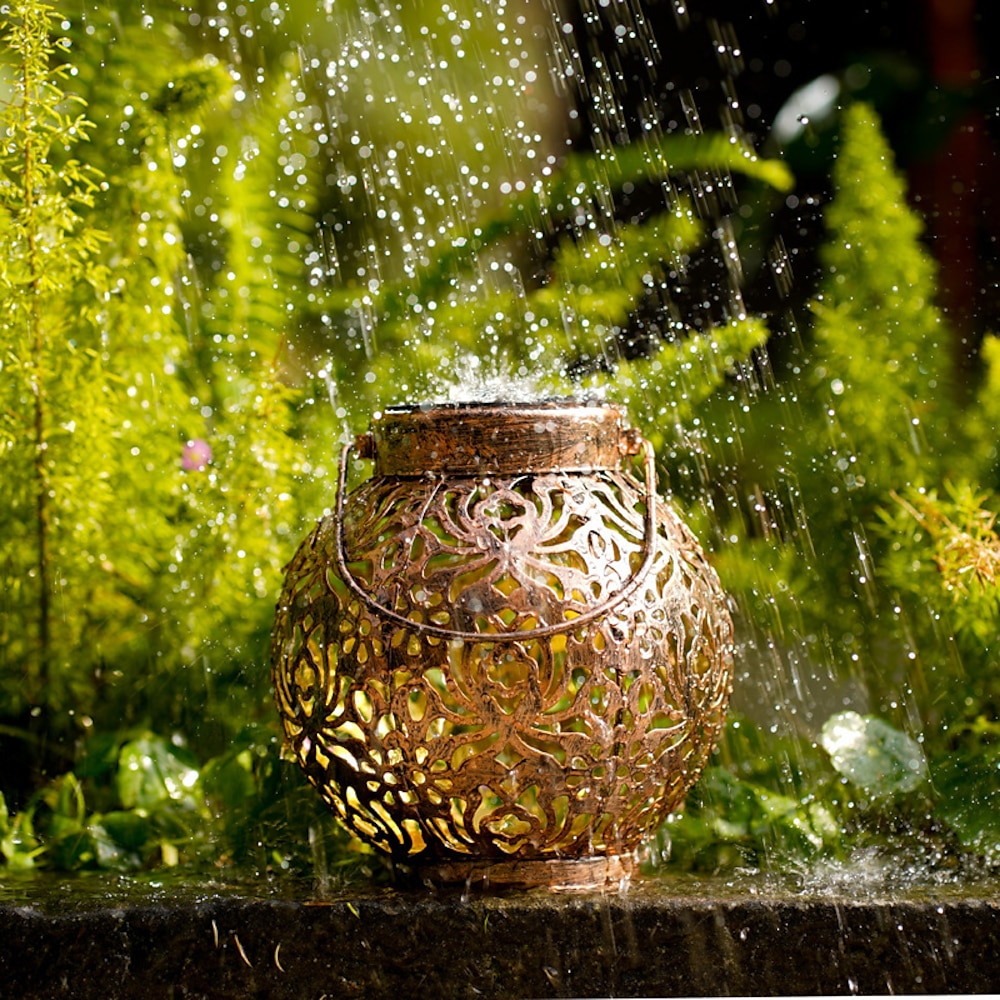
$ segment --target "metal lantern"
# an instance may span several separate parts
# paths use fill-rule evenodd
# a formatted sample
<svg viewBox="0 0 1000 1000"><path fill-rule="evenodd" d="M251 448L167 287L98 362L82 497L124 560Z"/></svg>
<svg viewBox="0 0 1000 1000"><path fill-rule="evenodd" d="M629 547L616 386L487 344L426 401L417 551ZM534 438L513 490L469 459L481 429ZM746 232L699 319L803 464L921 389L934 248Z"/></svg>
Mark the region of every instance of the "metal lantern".
<svg viewBox="0 0 1000 1000"><path fill-rule="evenodd" d="M337 816L365 841L435 879L560 884L611 882L631 871L638 846L679 804L699 774L721 730L732 680L732 624L720 585L694 537L670 506L656 496L652 446L625 425L618 407L571 402L468 404L394 408L374 416L370 432L343 450L334 514L323 518L290 562L273 632L273 680L286 746ZM346 470L352 448L375 463L373 477L345 498ZM644 483L629 471L642 455Z"/></svg>

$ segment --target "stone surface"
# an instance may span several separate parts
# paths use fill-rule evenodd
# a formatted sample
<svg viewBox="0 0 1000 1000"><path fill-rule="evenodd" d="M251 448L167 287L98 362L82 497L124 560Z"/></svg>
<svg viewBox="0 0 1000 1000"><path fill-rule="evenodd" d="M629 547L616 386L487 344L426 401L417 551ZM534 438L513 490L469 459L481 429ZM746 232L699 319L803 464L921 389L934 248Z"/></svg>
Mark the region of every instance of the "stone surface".
<svg viewBox="0 0 1000 1000"><path fill-rule="evenodd" d="M634 886L625 894L476 893L371 889L325 899L271 895L272 890L206 886L177 890L137 889L80 892L69 883L39 894L29 886L0 894L0 997L123 1000L127 998L260 998L537 997L651 997L711 995L997 992L1000 987L1000 897L981 893L972 899L928 890L921 898L853 900L821 894L745 891L700 893L695 886L672 892L670 885Z"/></svg>

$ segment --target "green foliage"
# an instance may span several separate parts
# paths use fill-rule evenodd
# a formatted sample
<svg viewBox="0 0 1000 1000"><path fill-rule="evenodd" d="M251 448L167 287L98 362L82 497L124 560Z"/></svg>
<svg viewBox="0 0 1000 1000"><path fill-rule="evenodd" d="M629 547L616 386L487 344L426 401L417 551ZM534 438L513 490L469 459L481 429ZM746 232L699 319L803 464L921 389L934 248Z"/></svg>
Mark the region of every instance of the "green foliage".
<svg viewBox="0 0 1000 1000"><path fill-rule="evenodd" d="M697 408L728 382L768 340L769 329L759 317L745 317L705 333L691 333L686 338L665 342L649 356L621 363L611 377L604 380L609 390L619 393L631 402L632 410L644 433L657 449L661 449L688 425Z"/></svg>
<svg viewBox="0 0 1000 1000"><path fill-rule="evenodd" d="M1000 621L1000 594L997 583L1000 572L1000 538L995 527L996 513L984 507L988 497L984 494L975 494L967 484L950 484L946 485L946 497L939 498L935 491L911 491L903 496L894 496L898 506L893 512L886 512L887 531L893 538L910 542L893 550L893 562L887 562L886 574L895 587L916 597L935 598L934 607L942 612L951 606L950 633L969 650L986 647L998 635L997 626Z"/></svg>
<svg viewBox="0 0 1000 1000"><path fill-rule="evenodd" d="M65 471L85 464L97 441L108 432L103 397L105 377L97 320L107 293L107 274L96 259L105 234L87 225L80 214L93 204L100 175L70 155L89 127L76 102L66 100L61 85L67 73L49 62L60 46L49 42L45 27L52 10L43 4L27 4L9 14L2 27L10 58L9 95L0 107L0 129L6 139L0 151L0 361L4 376L0 384L0 451L5 467L0 527L6 539L5 578L5 656L24 682L12 685L6 672L3 694L16 705L52 687L51 701L64 705L74 700L64 675L50 660L56 649L79 642L79 630L66 622L59 601L64 594L71 606L85 596L65 589L60 566L73 576L80 569L81 551L96 544L100 523L112 500L106 476L72 477ZM59 391L71 385L81 390L70 394Z"/></svg>
<svg viewBox="0 0 1000 1000"><path fill-rule="evenodd" d="M823 861L848 862L855 853L881 859L888 866L903 863L914 877L930 872L955 870L969 861L969 851L995 851L995 822L982 823L986 809L997 797L982 785L985 767L968 772L943 759L933 768L936 787L932 790L923 751L913 738L877 717L842 711L829 718L822 728L819 745L765 732L741 715L730 718L715 764L708 768L680 812L670 817L651 846L654 857L684 871L713 872L752 868L784 874L804 872ZM949 797L946 786L963 784L957 795Z"/></svg>
<svg viewBox="0 0 1000 1000"><path fill-rule="evenodd" d="M876 716L862 716L855 711L838 712L825 722L820 733L820 743L830 756L833 767L859 788L876 797L890 796L895 793L911 791L927 780L927 767L921 748L912 738L889 725Z"/></svg>
<svg viewBox="0 0 1000 1000"><path fill-rule="evenodd" d="M766 400L737 399L749 413L738 413L739 437L726 426L736 408L712 400L700 411L707 428L702 439L722 444L708 462L736 474L720 533L734 541L716 559L721 576L746 612L746 625L775 657L763 656L759 669L770 673L778 656L821 658L846 681L862 684L871 698L871 713L839 712L828 718L806 702L797 708L818 713L808 730L864 810L853 814L835 806L843 800L829 776L815 770L788 797L786 817L805 823L804 803L819 802L829 809L842 833L822 850L843 851L881 829L920 839L931 828L937 857L972 850L997 859L997 826L985 816L993 806L998 616L996 510L996 347L992 337L985 344L986 377L978 397L963 409L952 372L948 329L936 307L935 268L920 242L921 222L906 204L904 186L871 108L859 104L844 110L821 260L824 268L804 365ZM712 796L693 811L718 833L733 822L741 849L758 859L779 834L743 775L711 779ZM781 767L765 764L756 781L771 795L785 780ZM761 749L745 745L741 753L754 759Z"/></svg>
<svg viewBox="0 0 1000 1000"><path fill-rule="evenodd" d="M652 846L655 853L682 870L711 872L736 868L776 866L821 856L842 854L846 840L844 810L833 795L818 795L816 790L776 791L774 774L769 771L762 773L738 774L739 767L717 765L707 769L681 812L671 816L662 828Z"/></svg>
<svg viewBox="0 0 1000 1000"><path fill-rule="evenodd" d="M132 872L156 866L211 870L223 866L315 874L322 856L325 875L349 878L352 870L364 870L369 877L380 869L379 860L337 828L311 788L293 772L280 767L268 743L270 735L247 731L237 736L229 750L201 766L177 737L170 741L146 731L105 732L92 740L75 773L68 772L38 790L13 819L0 796L0 851L10 869L53 868L64 871L95 870Z"/></svg>
<svg viewBox="0 0 1000 1000"><path fill-rule="evenodd" d="M11 817L4 796L0 793L0 854L9 869L16 871L30 870L34 865L35 858L43 849L39 847L32 828L30 812L22 811Z"/></svg>
<svg viewBox="0 0 1000 1000"><path fill-rule="evenodd" d="M720 388L737 364L744 363L766 340L769 331L761 319L741 316L714 330L652 345L648 351L630 359L622 356L623 331L642 302L663 284L667 271L682 269L705 235L691 208L682 202L675 209L638 222L617 224L609 231L561 238L547 261L534 263L528 270L544 269L544 279L527 289L510 263L503 270L513 278L473 297L462 291L468 284L460 275L442 282L442 270L457 266L449 252L431 268L424 282L383 285L364 299L378 321L378 351L366 362L359 403L362 412L385 402L378 394L402 369L413 374L397 386L400 393L423 398L470 392L470 385L451 382L462 373L496 393L519 391L511 379L530 386L535 395L568 395L597 390L631 400L634 418L657 444L666 413L676 422L690 417L694 406ZM356 378L357 352L351 353L335 368L341 381ZM508 222L527 209L522 201L513 215L505 216L498 230L506 236ZM427 305L406 315L400 306L405 301ZM433 294L447 283L448 289L438 300Z"/></svg>
<svg viewBox="0 0 1000 1000"><path fill-rule="evenodd" d="M338 831L301 778L277 759L268 684L267 638L283 560L324 501L330 438L383 403L387 384L410 396L429 387L458 355L499 355L494 365L562 392L618 381L644 387L653 425L662 418L658 394L683 383L674 420L719 385L767 335L762 323L745 320L623 360L619 342L632 314L706 237L686 206L592 231L574 225L580 197L606 198L625 184L660 183L671 169L732 169L786 187L788 174L719 136L669 140L608 159L577 157L514 199L488 203L428 260L376 284L330 283L324 244L329 235L328 165L317 148L325 110L305 63L283 51L197 48L171 4L121 5L112 18L62 22L42 0L23 0L5 7L3 147L0 151L0 328L3 338L0 431L6 474L0 484L0 527L4 532L0 738L25 766L4 768L4 789L18 810L0 823L4 857L10 866L131 870L155 864L218 862L281 868L372 862ZM358 385L339 417L316 406L309 351L318 342L329 384ZM464 292L486 258L503 261L511 247L530 281L501 265L474 296ZM544 215L562 234L548 243L527 234ZM379 332L367 352L350 324L366 322ZM252 102L240 87L251 62L259 80ZM263 21L241 37L270 37ZM239 150L226 164L221 149Z"/></svg>
<svg viewBox="0 0 1000 1000"><path fill-rule="evenodd" d="M662 180L664 176L687 171L713 172L732 171L763 182L781 192L790 192L794 183L793 175L782 160L760 158L746 141L735 136L719 133L685 133L669 134L649 143L617 148L611 153L597 157L582 155L567 157L566 163L544 190L543 203L557 208L571 201L574 193L584 190L598 191L603 184L619 190L626 183ZM519 208L525 203L518 201Z"/></svg>
<svg viewBox="0 0 1000 1000"><path fill-rule="evenodd" d="M981 347L981 359L984 370L982 381L973 406L968 414L970 453L975 462L974 468L981 470L982 485L995 491L1000 490L1000 336L991 333L985 337Z"/></svg>
<svg viewBox="0 0 1000 1000"><path fill-rule="evenodd" d="M309 453L291 435L294 411L309 388L283 384L281 367L286 331L274 321L267 296L246 291L258 262L235 238L211 256L192 253L190 190L175 169L211 125L238 133L238 122L218 117L233 83L216 59L187 57L176 29L126 21L92 40L117 73L75 73L70 41L48 42L54 11L42 2L11 5L6 25L11 99L1 106L7 141L0 159L0 237L5 265L0 273L3 367L0 441L8 474L0 485L0 524L8 541L3 566L2 703L9 736L31 742L37 730L68 748L89 733L151 721L196 730L201 753L219 751L245 723L265 711L266 637L288 540L303 531L310 504ZM252 182L223 194L234 207ZM243 237L242 218L232 215L229 230ZM252 183L270 190L271 175ZM87 103L93 125L77 112ZM202 461L185 456L192 442Z"/></svg>
<svg viewBox="0 0 1000 1000"><path fill-rule="evenodd" d="M617 362L617 336L652 277L675 257L690 251L698 238L698 227L688 211L657 216L641 225L619 227L614 234L596 234L580 241L565 237L556 249L545 281L531 291L511 285L474 298L460 294L460 280L441 304L434 302L434 314L425 320L414 319L380 324L380 351L372 361L368 385L377 386L399 362L399 350L411 350L416 356L415 371L426 379L423 384L401 386L402 391L424 395L456 368L456 359L463 357L494 358L492 374L498 378L506 370L521 378L536 379L540 389L563 394L579 389L579 381L569 376L570 365L581 363L591 369L611 369ZM421 286L412 293L420 300ZM393 290L385 291L391 302Z"/></svg>
<svg viewBox="0 0 1000 1000"><path fill-rule="evenodd" d="M825 216L829 237L821 253L826 275L815 303L814 358L809 375L810 397L818 408L809 414L824 443L824 463L813 472L805 455L798 459L817 550L817 565L832 577L822 586L856 594L853 623L845 623L844 630L877 642L886 632L878 620L884 609L863 596L882 555L870 552L876 510L894 489L932 485L951 472L956 456L959 417L946 349L947 332L934 301L936 293L934 266L919 241L922 223L906 203L904 186L872 110L863 104L846 109L841 128L841 147L832 176L837 190ZM850 545L868 565L853 570Z"/></svg>
<svg viewBox="0 0 1000 1000"><path fill-rule="evenodd" d="M905 641L892 607L893 593L878 586L884 551L878 512L890 502L892 491L932 486L955 472L969 450L956 448L964 439L946 348L948 332L935 305L934 267L919 241L921 223L905 202L903 183L871 109L859 104L844 111L834 176L835 192L826 214L828 237L820 252L825 274L816 300L809 358L797 378L779 389L784 403L761 401L759 415L747 417L738 456L721 447L720 461L729 461L754 497L754 509L728 525L741 547L723 552L727 572L743 583L751 614L760 623L779 617L813 633L845 638L845 654L863 658L877 700L896 701ZM709 432L725 440L719 422L730 419L728 409L707 412ZM777 588L768 580L772 573L782 582ZM886 659L887 642L898 649ZM781 440L775 442L774 426L781 427Z"/></svg>
<svg viewBox="0 0 1000 1000"><path fill-rule="evenodd" d="M935 266L919 241L923 222L906 203L904 183L872 110L860 103L845 110L841 127L841 146L832 175L837 193L825 216L829 238L820 252L825 278L814 305L816 352L812 378L820 397L834 412L829 425L830 461L839 469L841 458L856 468L842 469L845 487L882 491L891 486L920 482L949 471L955 415L946 405L953 386L945 350L946 334L935 302ZM878 405L877 419L872 419L872 405Z"/></svg>
<svg viewBox="0 0 1000 1000"><path fill-rule="evenodd" d="M934 769L935 783L940 797L939 814L954 832L963 848L981 858L994 871L1000 861L1000 789L997 782L997 773L1000 768L1000 747L997 740L995 711L990 711L990 719L980 718L978 729L987 730L987 738L970 739L974 731L966 731L961 742L947 755L941 757Z"/></svg>
<svg viewBox="0 0 1000 1000"><path fill-rule="evenodd" d="M673 175L730 170L784 192L791 180L781 161L761 161L731 137L672 135L591 156L554 157L535 182L460 204L435 173L439 159L402 168L374 154L365 127L400 137L393 150L416 148L430 135L472 171L498 156L494 111L463 105L467 127L442 131L439 104L460 106L460 94L415 96L404 66L391 62L392 87L362 129L329 120L329 86L370 90L364 58L330 58L332 83L256 9L220 14L218 38L195 38L175 4L119 4L108 17L63 24L42 0L6 4L0 123L0 521L0 748L5 754L0 853L10 868L131 870L180 864L300 871L378 870L376 861L338 829L296 771L280 760L268 687L267 638L283 563L311 517L328 505L333 443L386 403L473 390L603 394L624 402L670 466L670 486L710 541L724 582L769 650L810 638L865 681L873 712L822 712L789 737L735 718L717 761L657 844L677 864L701 869L844 854L894 817L917 830L928 816L949 826L964 849L996 854L997 626L1000 340L987 338L983 390L965 413L952 398L945 325L934 304L934 271L874 114L860 104L844 112L820 286L797 377L776 386L767 366L768 323L732 301L717 324L691 331L672 318L644 340L631 332L637 313L669 314L669 286L716 235L673 190ZM619 219L619 194L663 187L670 195L659 207ZM317 19L328 45L340 52L333 19ZM435 235L416 248L406 241L419 226Z"/></svg>

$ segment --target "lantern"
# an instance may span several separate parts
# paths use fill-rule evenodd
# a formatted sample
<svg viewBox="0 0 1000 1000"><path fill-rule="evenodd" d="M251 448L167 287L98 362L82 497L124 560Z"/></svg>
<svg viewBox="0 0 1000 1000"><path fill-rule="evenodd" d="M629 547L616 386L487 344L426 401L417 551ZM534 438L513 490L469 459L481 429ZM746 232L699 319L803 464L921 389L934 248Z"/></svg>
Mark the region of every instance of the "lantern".
<svg viewBox="0 0 1000 1000"><path fill-rule="evenodd" d="M287 749L338 817L365 841L434 879L560 884L613 882L633 869L637 848L678 805L700 772L720 732L731 688L733 639L726 599L696 540L672 508L656 496L653 452L615 406L562 401L533 404L467 404L394 408L374 416L370 432L343 449L334 513L322 519L289 564L273 633L273 681ZM374 461L374 476L345 497L347 467L351 450Z"/></svg>

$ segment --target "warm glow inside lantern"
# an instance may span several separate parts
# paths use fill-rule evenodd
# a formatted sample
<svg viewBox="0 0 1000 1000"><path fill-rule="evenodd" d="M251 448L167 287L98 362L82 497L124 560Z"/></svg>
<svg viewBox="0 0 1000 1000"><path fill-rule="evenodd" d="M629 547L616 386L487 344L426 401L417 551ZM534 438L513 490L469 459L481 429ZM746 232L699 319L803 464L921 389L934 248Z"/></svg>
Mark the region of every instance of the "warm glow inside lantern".
<svg viewBox="0 0 1000 1000"><path fill-rule="evenodd" d="M345 498L346 467L351 447L343 449L335 513L321 520L289 565L273 634L273 679L287 747L339 818L368 843L436 878L550 883L613 880L631 870L637 848L684 798L720 733L731 687L733 636L725 597L695 538L668 504L656 497L653 452L613 405L553 402L527 405L468 404L396 408L377 415L356 448L375 463L374 476ZM642 456L644 482L630 473Z"/></svg>

